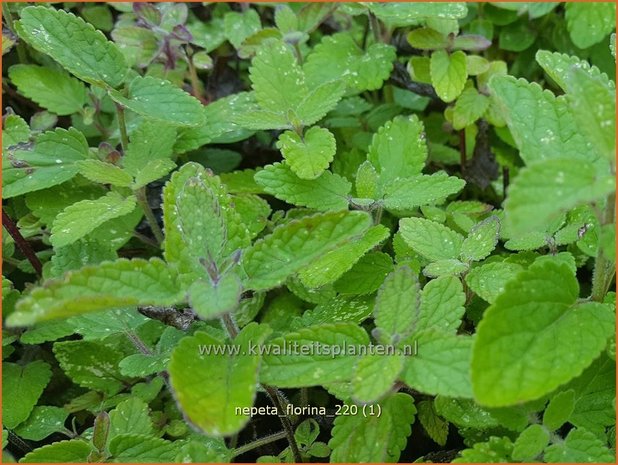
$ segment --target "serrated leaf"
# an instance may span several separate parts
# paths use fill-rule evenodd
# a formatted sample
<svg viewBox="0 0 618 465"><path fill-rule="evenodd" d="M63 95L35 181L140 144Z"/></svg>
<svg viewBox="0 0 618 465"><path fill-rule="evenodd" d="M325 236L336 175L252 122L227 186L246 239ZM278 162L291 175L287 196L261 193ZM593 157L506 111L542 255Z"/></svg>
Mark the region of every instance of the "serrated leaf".
<svg viewBox="0 0 618 465"><path fill-rule="evenodd" d="M78 168L74 163L88 157L88 144L82 133L73 128L67 130L58 128L38 135L35 141L34 148L17 148L13 150L3 151L2 163L3 183L3 198L10 198L26 193L43 189L60 184L74 177L78 172Z"/></svg>
<svg viewBox="0 0 618 465"><path fill-rule="evenodd" d="M131 134L130 140L125 153L122 158L122 166L128 173L137 178L143 179L148 178L150 173L157 170L151 166L162 160L171 162L171 157L174 151L174 146L176 138L176 129L172 126L148 120L144 120Z"/></svg>
<svg viewBox="0 0 618 465"><path fill-rule="evenodd" d="M242 287L238 278L234 273L227 273L219 279L215 281L200 280L193 283L188 290L188 298L191 306L200 318L205 319L211 319L224 313L228 313L234 311L238 307L242 291Z"/></svg>
<svg viewBox="0 0 618 465"><path fill-rule="evenodd" d="M2 363L2 394L5 401L2 412L3 426L10 429L13 429L27 420L38 400L51 378L51 370L48 364L40 360L37 360L22 366L14 363Z"/></svg>
<svg viewBox="0 0 618 465"><path fill-rule="evenodd" d="M424 135L424 127L416 115L409 117L399 116L388 122L377 131L369 148L368 158L380 175L380 181L384 186L398 178L404 178L419 175L424 167L427 156L427 148ZM409 142L403 144L404 140Z"/></svg>
<svg viewBox="0 0 618 465"><path fill-rule="evenodd" d="M404 240L413 250L432 261L457 258L459 257L464 239L460 234L441 224L422 218L404 218L399 221L401 235Z"/></svg>
<svg viewBox="0 0 618 465"><path fill-rule="evenodd" d="M461 252L462 259L466 261L479 261L489 256L496 246L498 241L500 230L500 222L497 216L491 216L484 220L471 229L468 235L462 243Z"/></svg>
<svg viewBox="0 0 618 465"><path fill-rule="evenodd" d="M119 217L126 215L133 211L137 204L134 196L125 197L113 191L100 198L95 200L84 200L71 205L58 215L54 221L52 226L50 239L54 247L60 247L68 245L80 239L107 221Z"/></svg>
<svg viewBox="0 0 618 465"><path fill-rule="evenodd" d="M578 375L596 358L604 347L607 339L614 329L613 314L607 306L593 302L577 304L579 289L577 280L567 265L546 261L532 266L507 283L505 290L485 313L478 327L472 362L472 375L475 398L485 406L504 406L538 398ZM551 352L551 360L545 356Z"/></svg>
<svg viewBox="0 0 618 465"><path fill-rule="evenodd" d="M309 288L317 288L331 283L335 281L348 270L367 252L389 237L389 230L380 224L369 229L366 234L356 241L344 245L326 254L322 257L310 264L299 272L299 278L304 285Z"/></svg>
<svg viewBox="0 0 618 465"><path fill-rule="evenodd" d="M433 401L423 401L417 404L418 413L417 415L420 422L424 429L434 442L441 446L445 445L447 440L449 423L441 418L437 413L435 409Z"/></svg>
<svg viewBox="0 0 618 465"><path fill-rule="evenodd" d="M533 461L539 455L547 445L550 438L549 431L542 426L537 424L533 424L528 427L519 435L514 444L512 455L514 460L526 462Z"/></svg>
<svg viewBox="0 0 618 465"><path fill-rule="evenodd" d="M307 130L302 137L298 133L291 131L286 131L280 135L277 144L287 162L287 164L290 168L299 178L310 180L318 177L328 168L334 157L336 150L336 146L335 139L332 133L327 129L314 126Z"/></svg>
<svg viewBox="0 0 618 465"><path fill-rule="evenodd" d="M466 65L466 57L465 53L461 51L457 51L450 54L443 50L439 50L432 53L430 61L430 65L431 81L439 97L446 102L451 102L457 98L463 90L468 76Z"/></svg>
<svg viewBox="0 0 618 465"><path fill-rule="evenodd" d="M321 119L337 105L345 91L345 81L341 80L336 80L329 82L321 83L309 92L304 99L300 102L296 111L296 115L305 126L309 126L314 124Z"/></svg>
<svg viewBox="0 0 618 465"><path fill-rule="evenodd" d="M20 19L15 25L17 31L20 37L37 50L48 55L77 77L94 85L117 87L122 83L127 72L127 65L122 54L114 43L107 40L103 33L99 31L79 17L61 10L44 6L33 6L24 8L21 12Z"/></svg>
<svg viewBox="0 0 618 465"><path fill-rule="evenodd" d="M247 251L243 258L243 266L248 278L245 284L247 288L258 290L265 290L281 284L287 277L303 268L326 253L339 247L361 235L370 227L371 221L369 215L363 212L352 212L342 211L318 214L299 219L278 227L268 236L258 241L251 247Z"/></svg>
<svg viewBox="0 0 618 465"><path fill-rule="evenodd" d="M397 354L386 355L380 354L367 354L359 359L355 367L352 383L352 397L357 401L363 403L375 402L391 390L394 384L402 370L404 365L404 356Z"/></svg>
<svg viewBox="0 0 618 465"><path fill-rule="evenodd" d="M223 20L225 36L236 49L238 49L245 39L261 29L260 16L256 10L250 8L242 12L229 12L224 15Z"/></svg>
<svg viewBox="0 0 618 465"><path fill-rule="evenodd" d="M173 461L177 452L177 447L173 442L159 438L137 434L123 434L115 437L110 441L109 450L113 457L112 461L115 463L125 463L129 461L133 461L139 463L164 463Z"/></svg>
<svg viewBox="0 0 618 465"><path fill-rule="evenodd" d="M87 102L87 95L86 88L83 83L63 72L42 66L17 64L9 68L9 77L11 81L17 88L19 92L44 108L59 115L69 115L73 113L80 112Z"/></svg>
<svg viewBox="0 0 618 465"><path fill-rule="evenodd" d="M574 68L583 70L591 76L597 78L602 82L608 86L614 86L606 74L601 72L598 67L591 65L586 61L574 56L556 52L550 52L546 50L538 50L535 56L536 60L548 76L563 90L567 92L567 78Z"/></svg>
<svg viewBox="0 0 618 465"><path fill-rule="evenodd" d="M547 427L550 431L555 431L568 421L574 410L575 404L575 391L571 389L569 390L560 392L552 397L543 415L543 425Z"/></svg>
<svg viewBox="0 0 618 465"><path fill-rule="evenodd" d="M93 159L76 161L76 163L81 175L94 182L126 187L130 186L133 180L132 176L121 168L112 164Z"/></svg>
<svg viewBox="0 0 618 465"><path fill-rule="evenodd" d="M182 301L182 291L175 274L159 259L144 260L140 259L127 260L120 259L113 262L106 262L96 266L88 266L76 271L69 272L60 280L48 280L44 286L34 288L18 302L16 311L7 320L7 325L22 326L54 318L61 318L106 309L138 305L171 305Z"/></svg>
<svg viewBox="0 0 618 465"><path fill-rule="evenodd" d="M200 352L201 348L222 349L225 344L206 333L200 331L189 337L184 338L174 350L169 365L170 381L177 401L189 421L208 434L214 436L229 435L239 430L249 419L248 415L237 414L236 409L251 407L254 401L258 379L259 355L245 354L234 354L231 349L223 354ZM250 344L260 345L267 335L266 329L253 323L245 327L232 344L246 351Z"/></svg>
<svg viewBox="0 0 618 465"><path fill-rule="evenodd" d="M492 436L485 442L476 442L472 448L462 450L459 457L452 461L452 463L467 463L510 462L513 445L511 441L508 437L501 437Z"/></svg>
<svg viewBox="0 0 618 465"><path fill-rule="evenodd" d="M443 260L440 260L430 263L423 268L423 275L430 277L453 276L459 276L466 272L469 268L468 264L456 259L447 259Z"/></svg>
<svg viewBox="0 0 618 465"><path fill-rule="evenodd" d="M383 344L393 344L399 341L411 332L418 317L420 306L420 289L417 277L408 266L402 266L389 274L379 290L376 299L374 310L374 318L377 330L376 338Z"/></svg>
<svg viewBox="0 0 618 465"><path fill-rule="evenodd" d="M369 344L369 339L365 331L357 325L352 323L333 323L313 326L308 328L301 329L297 332L285 334L281 337L268 341L268 350L264 355L260 375L261 382L282 387L306 387L342 381L351 381L355 364L359 357L360 346L365 346ZM315 347L320 345L320 350L303 350L302 347ZM356 348L356 352L347 354L346 350L354 351Z"/></svg>
<svg viewBox="0 0 618 465"><path fill-rule="evenodd" d="M61 368L72 381L80 386L113 395L119 392L124 386L123 379L119 371L118 365L124 354L116 347L108 343L97 341L90 341L79 340L75 341L56 342L53 347L54 354Z"/></svg>
<svg viewBox="0 0 618 465"><path fill-rule="evenodd" d="M536 162L522 169L517 177L509 187L509 191L505 205L505 222L512 234L518 234L534 231L542 231L567 211L581 204L602 199L610 193L615 190L615 180L606 167L593 164L588 161L569 159L554 158Z"/></svg>
<svg viewBox="0 0 618 465"><path fill-rule="evenodd" d="M551 92L544 90L536 83L529 83L522 79L518 80L510 76L496 76L489 84L490 91L496 100L507 123L511 133L520 151L520 155L526 164L539 160L552 158L581 159L590 164L592 148L589 142L581 135L564 97L555 97Z"/></svg>
<svg viewBox="0 0 618 465"><path fill-rule="evenodd" d="M388 210L402 211L407 211L421 206L439 204L443 203L447 197L460 191L465 186L465 180L453 176L449 176L444 172L440 172L430 175L424 175L420 174L412 177L401 179L395 179L384 187L384 205Z"/></svg>
<svg viewBox="0 0 618 465"><path fill-rule="evenodd" d="M344 178L327 170L316 179L311 180L299 179L286 164L274 163L273 165L269 165L255 174L255 181L264 188L264 191L278 198L294 205L306 207L324 211L333 210L342 210L348 208L348 196L351 190L351 184Z"/></svg>
<svg viewBox="0 0 618 465"><path fill-rule="evenodd" d="M66 409L60 407L48 406L35 406L27 420L19 425L13 432L24 439L36 441L40 441L57 432L63 431L65 427L64 424L69 413Z"/></svg>
<svg viewBox="0 0 618 465"><path fill-rule="evenodd" d="M570 431L565 438L564 442L547 447L544 454L544 460L549 463L615 463L615 456L604 443L604 442L592 433L582 428L577 428Z"/></svg>
<svg viewBox="0 0 618 465"><path fill-rule="evenodd" d="M148 436L153 435L154 431L153 425L149 413L149 407L144 401L138 398L130 398L119 403L113 410L109 412L110 425L109 434L110 439L117 435L126 434L139 434Z"/></svg>
<svg viewBox="0 0 618 465"><path fill-rule="evenodd" d="M20 461L22 463L83 463L87 461L89 455L93 449L91 445L82 439L72 439L63 441L55 442L36 449L26 454Z"/></svg>
<svg viewBox="0 0 618 465"><path fill-rule="evenodd" d="M204 114L201 103L189 94L168 81L149 76L137 76L129 83L127 96L117 91L109 91L110 97L116 102L132 111L149 119L177 126L198 126L204 122Z"/></svg>
<svg viewBox="0 0 618 465"><path fill-rule="evenodd" d="M587 48L599 42L615 29L616 17L616 7L613 3L607 2L600 2L589 4L580 4L576 3L565 5L565 15L568 29L571 39L576 46L583 49Z"/></svg>
<svg viewBox="0 0 618 465"><path fill-rule="evenodd" d="M308 310L303 313L301 318L293 320L291 324L291 329L297 329L325 323L348 322L360 323L366 319L371 315L373 300L365 297L343 297L338 296L328 301L318 305L312 310Z"/></svg>
<svg viewBox="0 0 618 465"><path fill-rule="evenodd" d="M484 300L491 304L495 302L496 298L504 291L506 283L515 277L518 273L524 269L521 265L516 263L500 262L495 263L488 263L472 269L465 277L466 282L471 290Z"/></svg>
<svg viewBox="0 0 618 465"><path fill-rule="evenodd" d="M416 411L412 397L402 393L397 393L381 402L380 406L383 413L379 416L369 416L365 417L362 415L338 416L335 420L331 439L328 444L332 451L330 459L331 463L392 462L397 462L410 434Z"/></svg>
<svg viewBox="0 0 618 465"><path fill-rule="evenodd" d="M406 359L406 363L401 378L407 385L414 389L427 394L467 398L472 396L472 388L469 371L473 339L468 336L456 336L435 330L426 330L415 334L404 341L405 344L418 348L416 353Z"/></svg>
<svg viewBox="0 0 618 465"><path fill-rule="evenodd" d="M308 56L303 68L308 80L314 87L322 83L342 79L346 82L348 87L358 92L378 89L389 76L395 59L395 48L389 45L379 43L370 45L364 50L357 45L351 34L343 32L323 37L321 41Z"/></svg>
<svg viewBox="0 0 618 465"><path fill-rule="evenodd" d="M474 87L469 87L462 92L455 104L453 111L453 129L460 130L473 123L484 115L489 105L489 99L487 96L480 94Z"/></svg>
<svg viewBox="0 0 618 465"><path fill-rule="evenodd" d="M30 128L27 122L19 116L12 114L8 114L3 117L2 128L2 149L3 153L10 147L18 144L22 142L27 142L30 137ZM5 169L3 165L3 170Z"/></svg>
<svg viewBox="0 0 618 465"><path fill-rule="evenodd" d="M418 332L430 329L436 329L446 334L454 334L459 327L464 313L465 294L460 280L451 276L445 276L430 281L424 286L421 292L421 301L414 331Z"/></svg>

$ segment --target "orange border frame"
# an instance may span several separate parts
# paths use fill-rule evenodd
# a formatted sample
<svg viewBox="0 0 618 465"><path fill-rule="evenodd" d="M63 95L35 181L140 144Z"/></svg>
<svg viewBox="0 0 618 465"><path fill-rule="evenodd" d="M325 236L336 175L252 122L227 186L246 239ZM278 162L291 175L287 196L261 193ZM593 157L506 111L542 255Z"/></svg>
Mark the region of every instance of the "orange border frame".
<svg viewBox="0 0 618 465"><path fill-rule="evenodd" d="M337 1L329 0L291 0L284 2L277 0L270 2L267 0L256 0L252 2L245 0L241 0L234 3L359 3L352 0L341 0ZM560 3L613 3L594 0L567 0ZM0 0L0 3L47 3L39 0L29 2L26 0ZM198 0L187 0L183 1L175 0L167 0L176 3L202 3ZM75 3L100 3L102 0L83 0ZM374 0L375 2L384 3L398 3L400 2L389 0ZM472 0L459 0L468 3L490 3L486 0L476 2ZM115 3L134 3L130 0L114 0ZM226 0L215 0L211 3L233 3ZM431 0L437 3L449 3L449 0ZM2 173L0 169L0 196L2 191ZM1 420L2 396L0 391L0 418ZM166 0L150 0L150 3L156 3L163 2ZM518 0L502 0L506 2L515 4ZM533 3L547 3L542 0L532 0ZM0 108L2 108L2 94L0 94ZM2 260L0 254L0 271L2 268ZM616 155L616 161L618 166L618 149ZM618 61L615 68L618 76ZM618 261L615 268L618 276ZM618 17L615 24L618 31ZM240 462L233 462L248 465L252 464ZM618 327L615 334L618 340ZM2 139L2 134L0 129L0 143ZM66 463L66 465L80 465L78 464ZM1 454L0 456L0 464L3 463ZM0 68L2 63L2 58L0 55ZM0 354L2 353L2 347L0 343ZM618 140L618 129L615 136ZM1 314L2 305L0 301L0 312ZM0 332L0 342L2 341L2 335ZM2 245L0 242L0 253L2 249ZM618 373L615 381L618 383ZM407 0L400 3L412 2ZM618 252L618 243L615 250ZM0 374L3 371L0 365ZM618 440L618 432L616 432L616 437ZM0 19L3 14L0 11ZM0 390L2 385L0 378ZM140 3L146 0L139 0ZM615 114L618 116L618 109ZM613 1L618 4L618 0ZM616 353L618 354L618 348Z"/></svg>

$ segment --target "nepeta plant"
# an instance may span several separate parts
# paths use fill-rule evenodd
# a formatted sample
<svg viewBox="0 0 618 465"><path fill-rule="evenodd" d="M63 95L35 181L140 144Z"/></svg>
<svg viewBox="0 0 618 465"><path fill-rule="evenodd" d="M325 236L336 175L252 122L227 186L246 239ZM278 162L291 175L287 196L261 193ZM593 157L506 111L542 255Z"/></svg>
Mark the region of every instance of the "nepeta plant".
<svg viewBox="0 0 618 465"><path fill-rule="evenodd" d="M4 3L3 8L3 88L8 106L3 117L3 455L23 462L411 462L613 462L615 454L615 237L615 5L611 3L504 3L195 4L171 3L27 5Z"/></svg>

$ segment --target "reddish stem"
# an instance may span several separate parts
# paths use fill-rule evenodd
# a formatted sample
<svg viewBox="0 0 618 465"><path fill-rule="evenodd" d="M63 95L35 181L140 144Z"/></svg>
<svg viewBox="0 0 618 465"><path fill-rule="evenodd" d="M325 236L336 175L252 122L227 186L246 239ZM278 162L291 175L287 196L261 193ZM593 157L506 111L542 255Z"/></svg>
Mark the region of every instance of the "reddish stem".
<svg viewBox="0 0 618 465"><path fill-rule="evenodd" d="M2 211L2 223L13 239L17 246L28 260L34 269L38 277L42 277L42 265L39 259L30 245L23 236L19 230L16 224L8 215L3 208Z"/></svg>

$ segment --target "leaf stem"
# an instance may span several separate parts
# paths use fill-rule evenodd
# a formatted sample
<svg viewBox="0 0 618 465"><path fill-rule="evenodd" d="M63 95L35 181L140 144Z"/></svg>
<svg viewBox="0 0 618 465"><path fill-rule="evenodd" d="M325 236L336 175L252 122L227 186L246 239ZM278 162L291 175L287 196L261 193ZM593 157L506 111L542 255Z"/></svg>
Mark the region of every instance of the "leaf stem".
<svg viewBox="0 0 618 465"><path fill-rule="evenodd" d="M380 43L381 42L380 29L380 25L377 18L372 12L368 12L370 25L374 38L374 39L376 43Z"/></svg>
<svg viewBox="0 0 618 465"><path fill-rule="evenodd" d="M233 452L233 458L244 454L254 449L256 449L270 443L286 438L286 431L281 431L258 439L240 447L236 448Z"/></svg>
<svg viewBox="0 0 618 465"><path fill-rule="evenodd" d="M42 264L34 251L28 241L24 238L16 224L9 216L2 207L2 224L7 230L17 246L31 264L39 278L42 276Z"/></svg>
<svg viewBox="0 0 618 465"><path fill-rule="evenodd" d="M152 210L147 200L146 192L145 187L142 187L135 191L136 197L139 204L143 211L147 221L159 246L160 246L164 239L164 235Z"/></svg>
<svg viewBox="0 0 618 465"><path fill-rule="evenodd" d="M128 136L126 125L125 115L124 108L122 105L116 103L115 105L119 129L120 133L121 141L123 152L126 152L128 145L129 141Z"/></svg>
<svg viewBox="0 0 618 465"><path fill-rule="evenodd" d="M598 302L602 302L607 292L615 273L614 263L605 256L600 243L599 243L593 271L591 299ZM615 205L616 199L615 192L608 196L600 221L601 227L614 223L615 219Z"/></svg>

